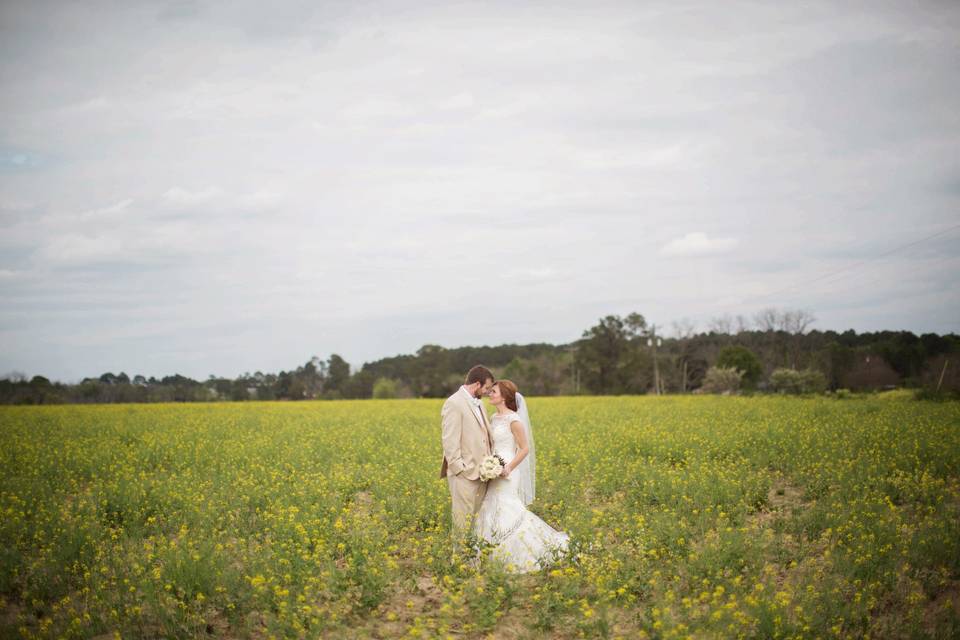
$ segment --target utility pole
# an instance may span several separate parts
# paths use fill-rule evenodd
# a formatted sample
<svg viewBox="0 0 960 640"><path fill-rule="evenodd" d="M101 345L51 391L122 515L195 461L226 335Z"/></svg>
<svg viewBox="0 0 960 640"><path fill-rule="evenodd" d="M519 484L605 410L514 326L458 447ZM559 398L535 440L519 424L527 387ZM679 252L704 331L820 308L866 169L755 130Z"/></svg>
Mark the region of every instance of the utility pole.
<svg viewBox="0 0 960 640"><path fill-rule="evenodd" d="M576 365L576 357L577 345L571 345L568 349L568 351L571 355L571 382L574 394L579 396L580 390L580 372Z"/></svg>
<svg viewBox="0 0 960 640"><path fill-rule="evenodd" d="M648 346L652 348L653 353L654 373L654 384L657 396L662 394L662 387L659 374L657 355L657 347L662 345L662 339L656 336L655 329L655 325L652 325L650 335L647 340Z"/></svg>

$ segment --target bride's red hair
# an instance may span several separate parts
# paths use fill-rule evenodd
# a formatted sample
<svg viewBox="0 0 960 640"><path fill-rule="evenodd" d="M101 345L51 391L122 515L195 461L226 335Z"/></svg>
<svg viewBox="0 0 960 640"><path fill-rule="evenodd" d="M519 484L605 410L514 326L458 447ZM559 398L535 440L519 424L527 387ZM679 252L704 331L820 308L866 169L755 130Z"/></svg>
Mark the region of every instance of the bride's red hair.
<svg viewBox="0 0 960 640"><path fill-rule="evenodd" d="M496 385L499 387L500 393L504 400L507 407L513 411L517 411L518 407L516 397L518 390L517 386L511 381L507 379L502 379L497 381Z"/></svg>

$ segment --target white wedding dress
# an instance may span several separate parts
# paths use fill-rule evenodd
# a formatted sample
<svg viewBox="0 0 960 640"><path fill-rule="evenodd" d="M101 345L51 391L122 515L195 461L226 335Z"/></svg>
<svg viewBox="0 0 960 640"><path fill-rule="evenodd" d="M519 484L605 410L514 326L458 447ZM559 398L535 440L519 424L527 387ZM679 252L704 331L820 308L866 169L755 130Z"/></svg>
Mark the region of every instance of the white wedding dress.
<svg viewBox="0 0 960 640"><path fill-rule="evenodd" d="M475 534L494 546L492 555L517 573L535 571L568 548L569 536L554 529L526 507L521 496L518 470L513 470L508 478L497 478L490 481L484 498L475 520ZM518 413L513 412L505 415L495 414L491 420L491 433L493 441L493 452L501 457L506 465L514 458L517 447L510 425L514 421L524 422Z"/></svg>

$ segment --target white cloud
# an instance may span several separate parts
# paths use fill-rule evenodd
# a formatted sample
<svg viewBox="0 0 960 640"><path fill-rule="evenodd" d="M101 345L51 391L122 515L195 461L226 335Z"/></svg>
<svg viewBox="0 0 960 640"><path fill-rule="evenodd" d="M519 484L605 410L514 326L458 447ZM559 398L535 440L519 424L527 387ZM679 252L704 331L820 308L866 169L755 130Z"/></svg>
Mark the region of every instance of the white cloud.
<svg viewBox="0 0 960 640"><path fill-rule="evenodd" d="M174 186L166 191L163 195L163 199L167 202L175 206L189 207L207 203L214 201L223 196L223 190L215 186L210 186L197 190L192 191L178 186Z"/></svg>
<svg viewBox="0 0 960 640"><path fill-rule="evenodd" d="M283 196L280 192L267 189L259 189L251 193L239 195L236 199L236 203L239 208L246 211L260 211L274 209L280 206L283 201Z"/></svg>
<svg viewBox="0 0 960 640"><path fill-rule="evenodd" d="M574 339L599 316L636 310L657 322L743 312L753 299L931 233L955 219L959 204L960 85L951 81L960 62L960 8L945 2L921 12L890 3L865 9L846 4L610 2L593 6L504 3L495 10L466 3L422 3L401 11L388 4L283 3L276 11L251 0L211 0L195 11L168 12L145 0L126 1L107 24L80 5L13 0L2 5L0 75L14 91L3 101L4 139L0 160L0 294L18 318L0 321L0 370L19 368L56 376L135 367L127 360L140 352L156 375L181 370L181 353L195 354L184 373L200 375L292 366L311 353L336 350L355 363L437 342L448 345ZM885 316L875 301L837 312L836 287L854 279L794 289L763 303L811 308L825 327L841 321L859 329ZM949 289L942 261L960 253L956 240L927 248L941 265L907 254L892 265ZM960 316L955 295L901 313L910 329L944 330L939 318ZM874 283L876 299L900 294L885 276ZM216 350L191 329L219 327ZM663 258L722 255L723 261ZM508 274L511 287L489 274Z"/></svg>
<svg viewBox="0 0 960 640"><path fill-rule="evenodd" d="M340 116L350 122L365 124L385 120L391 120L413 116L417 111L413 105L385 96L374 99L371 99L347 106L340 111Z"/></svg>
<svg viewBox="0 0 960 640"><path fill-rule="evenodd" d="M471 108L474 106L475 102L473 95L467 92L463 92L444 99L438 103L438 107L443 110L462 110Z"/></svg>
<svg viewBox="0 0 960 640"><path fill-rule="evenodd" d="M283 201L283 194L278 190L262 187L249 191L229 192L217 186L209 186L199 189L191 190L176 186L165 191L161 197L162 203L176 210L211 213L258 212L277 208Z"/></svg>
<svg viewBox="0 0 960 640"><path fill-rule="evenodd" d="M711 255L726 253L734 249L738 243L737 239L728 237L711 238L704 232L693 232L670 241L661 248L660 255L674 257L685 257Z"/></svg>
<svg viewBox="0 0 960 640"><path fill-rule="evenodd" d="M132 198L126 198L108 206L89 210L79 213L77 217L84 220L85 223L90 219L96 219L115 220L128 214L131 206L136 201Z"/></svg>

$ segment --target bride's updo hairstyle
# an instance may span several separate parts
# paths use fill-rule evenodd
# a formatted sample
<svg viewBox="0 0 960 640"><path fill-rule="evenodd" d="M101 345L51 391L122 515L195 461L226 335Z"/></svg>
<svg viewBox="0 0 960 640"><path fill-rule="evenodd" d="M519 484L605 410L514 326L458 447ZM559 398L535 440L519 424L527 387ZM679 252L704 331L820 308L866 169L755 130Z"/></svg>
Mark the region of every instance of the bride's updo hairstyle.
<svg viewBox="0 0 960 640"><path fill-rule="evenodd" d="M512 381L505 379L501 379L496 383L504 400L506 405L511 411L518 411L516 396L518 389L516 385Z"/></svg>

